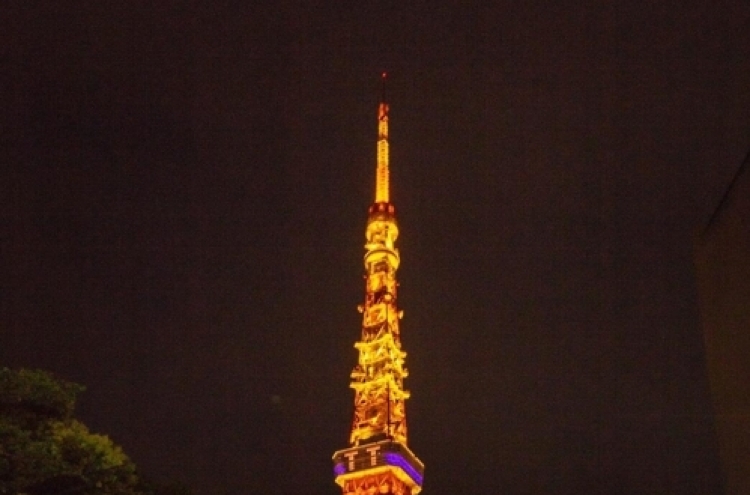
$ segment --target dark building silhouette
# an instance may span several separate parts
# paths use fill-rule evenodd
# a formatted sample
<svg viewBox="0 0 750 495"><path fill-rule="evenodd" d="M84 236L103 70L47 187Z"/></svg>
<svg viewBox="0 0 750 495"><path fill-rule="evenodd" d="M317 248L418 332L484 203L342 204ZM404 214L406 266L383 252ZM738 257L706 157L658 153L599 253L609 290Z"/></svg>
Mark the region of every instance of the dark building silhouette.
<svg viewBox="0 0 750 495"><path fill-rule="evenodd" d="M730 495L750 493L750 154L748 154L706 226L695 238L694 253L701 315L710 383L726 491Z"/></svg>

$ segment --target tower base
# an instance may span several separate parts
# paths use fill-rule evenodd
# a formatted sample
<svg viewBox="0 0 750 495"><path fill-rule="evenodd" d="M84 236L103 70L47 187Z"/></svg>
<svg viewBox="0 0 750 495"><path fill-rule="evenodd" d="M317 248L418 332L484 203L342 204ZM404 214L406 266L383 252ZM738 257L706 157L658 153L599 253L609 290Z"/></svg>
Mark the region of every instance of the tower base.
<svg viewBox="0 0 750 495"><path fill-rule="evenodd" d="M344 481L342 487L342 495L416 495L417 491L413 490L410 486L399 479L390 470L380 473L364 474L363 476L349 479Z"/></svg>

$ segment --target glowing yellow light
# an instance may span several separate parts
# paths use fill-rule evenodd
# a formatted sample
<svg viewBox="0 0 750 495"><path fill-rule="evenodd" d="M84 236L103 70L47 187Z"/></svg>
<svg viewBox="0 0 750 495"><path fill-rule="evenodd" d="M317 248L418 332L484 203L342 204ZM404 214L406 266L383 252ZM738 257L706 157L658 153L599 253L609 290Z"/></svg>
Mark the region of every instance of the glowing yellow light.
<svg viewBox="0 0 750 495"><path fill-rule="evenodd" d="M389 155L388 132L388 112L389 108L387 104L383 102L379 105L378 120L377 164L376 177L376 188L375 203L389 203Z"/></svg>
<svg viewBox="0 0 750 495"><path fill-rule="evenodd" d="M389 190L388 104L383 100L378 107L378 130L375 203L370 207L365 234L366 239L364 260L365 276L365 300L357 308L362 315L362 337L354 346L359 353L357 365L352 369L350 386L354 391L354 412L350 438L351 447L335 453L337 480L345 495L387 493L398 495L415 495L421 490L423 465L412 453L408 459L392 458L389 465L376 464L374 454L370 465L357 465L354 460L356 453L375 449L379 442L385 442L389 445L400 445L408 452L405 402L411 395L403 386L409 371L403 366L407 354L401 348L399 324L404 315L398 306L398 286L396 274L400 264L400 254L395 246L399 231L395 218L395 207L390 203ZM342 461L342 456L349 460Z"/></svg>
<svg viewBox="0 0 750 495"><path fill-rule="evenodd" d="M378 466L367 470L354 473L337 476L335 482L344 488L344 494L352 493L356 494L373 492L377 493L374 488L382 493L396 493L416 495L421 491L421 487L417 484L407 475L400 468L391 466ZM380 491L384 489L390 489L390 491Z"/></svg>

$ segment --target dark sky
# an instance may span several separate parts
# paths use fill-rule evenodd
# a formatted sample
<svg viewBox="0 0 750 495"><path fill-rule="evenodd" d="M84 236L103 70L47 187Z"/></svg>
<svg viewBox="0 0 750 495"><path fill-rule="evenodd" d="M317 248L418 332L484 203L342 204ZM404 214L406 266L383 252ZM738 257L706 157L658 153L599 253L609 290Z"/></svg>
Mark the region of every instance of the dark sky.
<svg viewBox="0 0 750 495"><path fill-rule="evenodd" d="M329 456L347 443L352 411L348 375L356 360L366 210L373 197L379 73L390 73L392 193L400 220L402 334L408 352L410 445L426 465L425 494L716 494L721 488L691 256L693 235L708 219L750 146L750 7L747 2L536 2L326 2L323 8L268 1L40 2L8 0L0 8L0 365L44 368L89 387L80 402L80 416L92 429L111 435L149 476L186 481L199 494L336 494Z"/></svg>

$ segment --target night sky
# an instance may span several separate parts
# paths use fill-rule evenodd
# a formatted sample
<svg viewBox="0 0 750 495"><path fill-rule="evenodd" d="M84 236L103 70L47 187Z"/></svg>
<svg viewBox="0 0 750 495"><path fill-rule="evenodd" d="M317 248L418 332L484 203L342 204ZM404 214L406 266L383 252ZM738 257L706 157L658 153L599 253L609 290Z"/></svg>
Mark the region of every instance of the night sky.
<svg viewBox="0 0 750 495"><path fill-rule="evenodd" d="M88 386L79 406L81 420L119 443L147 476L185 482L198 494L336 494L330 456L347 445L354 393L348 387L361 320L356 308L364 296L362 261L366 212L374 193L376 115L380 71L389 71L392 197L400 221L402 336L408 354L410 446L426 465L425 494L714 494L722 492L692 262L692 237L705 225L750 146L750 4L744 1L576 2L329 2L315 7L284 2L226 1L35 2L8 0L0 8L0 366L43 368Z"/></svg>

